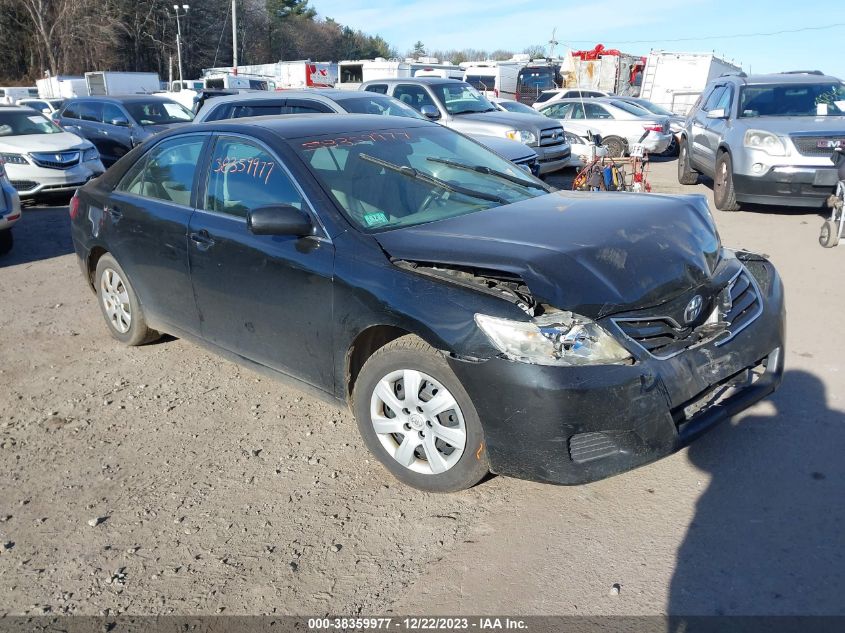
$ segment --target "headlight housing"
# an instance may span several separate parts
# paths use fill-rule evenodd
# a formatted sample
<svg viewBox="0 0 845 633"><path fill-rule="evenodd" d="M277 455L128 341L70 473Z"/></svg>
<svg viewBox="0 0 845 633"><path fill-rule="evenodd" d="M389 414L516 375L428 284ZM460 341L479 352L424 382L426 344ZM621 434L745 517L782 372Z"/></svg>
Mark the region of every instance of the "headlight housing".
<svg viewBox="0 0 845 633"><path fill-rule="evenodd" d="M562 311L545 314L530 321L517 321L480 314L475 314L475 321L494 346L511 360L532 364L554 366L572 366L622 364L630 364L632 357L628 351L599 325L588 318Z"/></svg>
<svg viewBox="0 0 845 633"><path fill-rule="evenodd" d="M95 161L100 159L99 153L96 147L90 147L92 148L85 149L83 153L83 162Z"/></svg>
<svg viewBox="0 0 845 633"><path fill-rule="evenodd" d="M516 140L526 144L533 144L537 142L537 136L533 132L526 130L509 130L504 133L506 137L512 140Z"/></svg>
<svg viewBox="0 0 845 633"><path fill-rule="evenodd" d="M8 153L0 153L0 162L11 164L17 164L26 165L30 163L27 160L22 154Z"/></svg>
<svg viewBox="0 0 845 633"><path fill-rule="evenodd" d="M750 129L745 133L744 142L745 147L765 152L770 155L775 156L784 156L787 154L786 147L782 139L776 135L766 131Z"/></svg>

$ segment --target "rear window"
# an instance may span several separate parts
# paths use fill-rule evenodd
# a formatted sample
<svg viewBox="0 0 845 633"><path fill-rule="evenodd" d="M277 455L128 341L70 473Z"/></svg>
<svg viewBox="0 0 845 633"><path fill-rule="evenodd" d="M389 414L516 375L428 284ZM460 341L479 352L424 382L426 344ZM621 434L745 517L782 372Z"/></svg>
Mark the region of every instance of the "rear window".
<svg viewBox="0 0 845 633"><path fill-rule="evenodd" d="M360 97L342 99L338 101L339 105L346 111L350 113L386 115L420 119L424 119L424 117L411 107L400 101L391 97L374 94Z"/></svg>
<svg viewBox="0 0 845 633"><path fill-rule="evenodd" d="M536 103L541 103L549 100L557 93L552 91L548 91L550 92L542 92L539 96L536 101Z"/></svg>
<svg viewBox="0 0 845 633"><path fill-rule="evenodd" d="M615 107L636 116L651 116L653 113L640 106L628 102L617 100L615 100L610 103Z"/></svg>

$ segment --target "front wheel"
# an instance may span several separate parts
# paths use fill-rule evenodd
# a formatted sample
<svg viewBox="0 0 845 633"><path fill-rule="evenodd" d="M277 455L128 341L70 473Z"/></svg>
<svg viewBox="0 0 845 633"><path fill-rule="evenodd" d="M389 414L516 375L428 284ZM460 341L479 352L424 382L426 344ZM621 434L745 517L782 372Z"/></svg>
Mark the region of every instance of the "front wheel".
<svg viewBox="0 0 845 633"><path fill-rule="evenodd" d="M147 327L141 304L124 271L110 254L104 254L98 261L95 274L96 289L99 306L108 326L110 334L119 341L130 346L142 345L160 337L159 333Z"/></svg>
<svg viewBox="0 0 845 633"><path fill-rule="evenodd" d="M353 409L361 436L370 451L399 480L413 487L430 492L453 492L472 487L486 475L489 469L479 417L468 395L441 354L417 337L409 335L395 340L376 351L365 363L356 381L353 392Z"/></svg>
<svg viewBox="0 0 845 633"><path fill-rule="evenodd" d="M828 220L823 223L820 233L819 240L820 245L826 248L832 248L838 245L840 239L839 232L839 222L835 220Z"/></svg>
<svg viewBox="0 0 845 633"><path fill-rule="evenodd" d="M699 171L693 170L687 142L682 138L679 145L678 151L679 155L678 162L678 179L680 184L687 185L694 185L698 183Z"/></svg>
<svg viewBox="0 0 845 633"><path fill-rule="evenodd" d="M720 154L717 160L714 181L714 203L717 209L722 211L731 212L740 210L740 205L737 203L733 177L732 162L730 155L725 152Z"/></svg>

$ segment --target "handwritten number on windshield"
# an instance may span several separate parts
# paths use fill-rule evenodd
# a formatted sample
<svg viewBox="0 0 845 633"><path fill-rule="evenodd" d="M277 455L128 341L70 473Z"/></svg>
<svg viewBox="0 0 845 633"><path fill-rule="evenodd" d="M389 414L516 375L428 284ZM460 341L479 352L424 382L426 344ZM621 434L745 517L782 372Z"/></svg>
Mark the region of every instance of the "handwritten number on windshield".
<svg viewBox="0 0 845 633"><path fill-rule="evenodd" d="M218 158L215 159L216 164L211 171L214 173L224 173L234 174L243 173L257 179L262 179L266 185L275 167L274 161L263 161L257 158Z"/></svg>

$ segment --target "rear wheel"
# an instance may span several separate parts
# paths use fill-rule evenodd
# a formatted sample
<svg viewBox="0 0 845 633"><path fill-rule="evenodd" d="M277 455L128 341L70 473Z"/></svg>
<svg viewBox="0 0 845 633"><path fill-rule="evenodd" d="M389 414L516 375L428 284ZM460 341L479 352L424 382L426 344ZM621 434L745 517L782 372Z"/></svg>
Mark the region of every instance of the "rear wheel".
<svg viewBox="0 0 845 633"><path fill-rule="evenodd" d="M95 280L98 302L111 334L114 338L127 345L134 346L145 344L159 338L159 333L147 327L144 315L139 300L122 268L110 254L104 254L98 261L95 274Z"/></svg>
<svg viewBox="0 0 845 633"><path fill-rule="evenodd" d="M0 255L5 254L11 250L13 245L13 237L11 229L7 229L3 230L0 230Z"/></svg>
<svg viewBox="0 0 845 633"><path fill-rule="evenodd" d="M687 143L684 139L681 139L678 150L679 154L678 163L678 179L680 184L689 185L694 185L698 183L699 176L699 172L692 168L691 160Z"/></svg>
<svg viewBox="0 0 845 633"><path fill-rule="evenodd" d="M731 212L740 210L740 206L737 202L733 178L732 161L730 156L727 152L723 152L717 159L716 168L714 179L714 203L717 209L724 211Z"/></svg>
<svg viewBox="0 0 845 633"><path fill-rule="evenodd" d="M828 220L823 223L820 233L819 240L820 245L826 248L832 248L838 245L840 239L839 234L839 222L834 220Z"/></svg>
<svg viewBox="0 0 845 633"><path fill-rule="evenodd" d="M604 138L602 142L607 148L609 157L620 158L625 156L627 149L627 144L624 139L616 136L610 136Z"/></svg>
<svg viewBox="0 0 845 633"><path fill-rule="evenodd" d="M482 427L477 413L468 395L440 353L415 336L410 335L395 340L381 348L368 359L357 378L353 392L353 409L361 436L369 449L397 479L413 487L430 492L453 492L468 488L479 482L488 472L489 467L484 449Z"/></svg>

